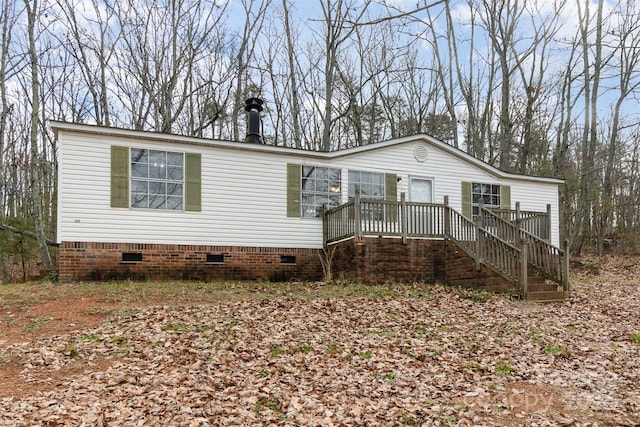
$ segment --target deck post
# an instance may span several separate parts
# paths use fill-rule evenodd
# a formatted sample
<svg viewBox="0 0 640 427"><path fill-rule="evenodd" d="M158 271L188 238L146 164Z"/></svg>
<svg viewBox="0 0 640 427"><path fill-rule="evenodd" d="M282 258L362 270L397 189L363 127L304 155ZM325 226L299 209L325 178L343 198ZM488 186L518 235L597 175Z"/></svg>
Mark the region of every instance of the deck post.
<svg viewBox="0 0 640 427"><path fill-rule="evenodd" d="M521 253L520 262L520 280L522 291L522 297L525 298L527 297L528 277L528 247L527 243L525 239L520 239L520 249Z"/></svg>
<svg viewBox="0 0 640 427"><path fill-rule="evenodd" d="M562 273L563 283L563 290L567 292L571 291L570 290L569 279L569 263L570 265L569 241L565 239L564 243L563 262L563 269Z"/></svg>
<svg viewBox="0 0 640 427"><path fill-rule="evenodd" d="M402 244L407 244L407 235L408 231L407 222L407 216L406 197L405 192L401 192L400 205L400 210L401 232L401 236Z"/></svg>
<svg viewBox="0 0 640 427"><path fill-rule="evenodd" d="M322 231L323 235L323 247L325 248L327 247L328 237L328 218L327 211L328 211L326 202L325 204L324 202L323 207L322 217L323 223Z"/></svg>
<svg viewBox="0 0 640 427"><path fill-rule="evenodd" d="M449 203L449 199L448 195L444 195L444 235L445 239L449 239L450 235L450 220Z"/></svg>
<svg viewBox="0 0 640 427"><path fill-rule="evenodd" d="M551 243L551 229L552 231L551 224L551 204L547 204L547 206L546 213L547 211L546 220L546 228L545 233L546 231L547 242Z"/></svg>
<svg viewBox="0 0 640 427"><path fill-rule="evenodd" d="M361 192L357 191L354 198L354 230L355 238L358 239L361 237L361 210L360 197L360 193Z"/></svg>
<svg viewBox="0 0 640 427"><path fill-rule="evenodd" d="M520 241L522 223L521 218L521 213L520 202L516 200L515 207L516 208L515 215L515 221L516 231L517 235L515 236L513 241L514 243Z"/></svg>
<svg viewBox="0 0 640 427"><path fill-rule="evenodd" d="M476 251L477 261L476 259L477 268L480 269L480 265L483 260L483 234L480 232L483 227L483 219L484 215L483 208L483 201L484 200L480 199L479 204L478 216L476 220L475 226L476 230Z"/></svg>

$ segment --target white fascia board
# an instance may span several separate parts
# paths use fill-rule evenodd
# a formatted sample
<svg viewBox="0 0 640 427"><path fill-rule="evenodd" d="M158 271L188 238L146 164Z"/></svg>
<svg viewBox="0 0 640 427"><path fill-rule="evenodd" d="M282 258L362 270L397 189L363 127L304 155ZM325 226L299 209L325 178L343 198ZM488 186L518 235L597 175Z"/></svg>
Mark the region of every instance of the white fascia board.
<svg viewBox="0 0 640 427"><path fill-rule="evenodd" d="M238 150L264 152L321 158L331 158L333 153L274 146L250 143L208 139L171 134L148 131L131 130L116 128L54 121L50 121L50 126L54 130L56 137L59 131L75 132L99 135L122 137L143 140L149 140L160 142L180 143L198 146L227 148Z"/></svg>

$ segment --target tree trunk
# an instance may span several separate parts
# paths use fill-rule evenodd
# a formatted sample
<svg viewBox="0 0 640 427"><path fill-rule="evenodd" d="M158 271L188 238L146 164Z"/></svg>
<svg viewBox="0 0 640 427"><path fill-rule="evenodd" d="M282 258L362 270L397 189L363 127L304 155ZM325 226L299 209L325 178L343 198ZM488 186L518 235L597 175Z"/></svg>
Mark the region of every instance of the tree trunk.
<svg viewBox="0 0 640 427"><path fill-rule="evenodd" d="M293 140L294 138L296 148L302 148L301 132L300 127L300 111L298 95L297 68L295 58L294 60L295 50L289 19L288 0L282 0L283 6L283 15L285 31L287 42L287 56L289 68L289 77L290 85L289 92L291 104L291 119L293 123Z"/></svg>
<svg viewBox="0 0 640 427"><path fill-rule="evenodd" d="M7 101L6 84L6 71L9 46L11 35L9 20L9 2L8 0L3 3L3 8L0 15L2 24L2 38L0 48L0 223L6 214L6 206L5 206L7 186L4 171L5 149L5 130L9 112L9 106ZM2 283L5 284L10 282L9 258L7 253L1 252L2 270ZM0 250L4 246L4 242L0 246Z"/></svg>
<svg viewBox="0 0 640 427"><path fill-rule="evenodd" d="M638 20L640 12L636 10L629 12L630 6L619 25L620 43L618 48L619 62L617 71L619 76L619 94L614 107L607 151L602 196L602 215L599 229L600 233L610 232L614 230L613 218L616 189L614 187L614 174L621 166L618 161L618 146L620 142L622 129L621 122L622 108L626 99L640 87L640 81L634 76L640 64L640 38L637 34L640 27ZM597 237L602 240L603 235Z"/></svg>
<svg viewBox="0 0 640 427"><path fill-rule="evenodd" d="M40 93L39 87L38 64L38 59L36 50L35 29L36 15L38 12L38 0L29 1L25 0L28 24L29 54L29 63L31 71L31 120L30 143L30 165L29 165L32 205L38 246L40 251L42 266L46 271L51 271L53 268L52 262L46 240L44 221L43 214L40 173L40 160L38 142Z"/></svg>
<svg viewBox="0 0 640 427"><path fill-rule="evenodd" d="M592 234L591 226L592 224L591 217L593 196L594 160L597 141L597 105L600 70L602 63L602 18L603 0L599 0L595 29L596 34L595 45L591 45L589 38L589 0L586 0L584 12L579 6L580 22L581 46L583 51L584 77L585 84L584 91L585 112L584 117L584 128L581 146L581 162L582 170L580 182L580 189L577 207L576 222L571 240L572 244L571 253L576 256L580 255L586 237ZM590 54L592 46L595 50L595 56L593 60L593 76L590 70Z"/></svg>

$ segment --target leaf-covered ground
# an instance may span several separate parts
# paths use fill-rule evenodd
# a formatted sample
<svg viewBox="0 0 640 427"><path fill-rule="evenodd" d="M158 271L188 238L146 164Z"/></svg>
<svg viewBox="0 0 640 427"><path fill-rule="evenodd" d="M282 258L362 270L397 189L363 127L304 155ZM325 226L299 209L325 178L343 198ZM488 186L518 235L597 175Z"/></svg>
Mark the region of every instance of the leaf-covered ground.
<svg viewBox="0 0 640 427"><path fill-rule="evenodd" d="M171 425L181 426L240 425L639 425L640 413L640 258L622 261L583 260L580 275L573 277L574 298L562 304L537 305L502 296L436 285L389 286L373 288L369 294L357 285L332 285L333 292L322 293L330 285L306 284L307 290L267 293L256 283L255 295L214 296L203 302L163 299L159 305L139 299L122 311L110 311L104 322L22 342L0 341L0 369L19 365L19 380L31 386L29 394L4 392L0 401L0 425L100 426ZM14 303L0 313L0 327L17 311Z"/></svg>

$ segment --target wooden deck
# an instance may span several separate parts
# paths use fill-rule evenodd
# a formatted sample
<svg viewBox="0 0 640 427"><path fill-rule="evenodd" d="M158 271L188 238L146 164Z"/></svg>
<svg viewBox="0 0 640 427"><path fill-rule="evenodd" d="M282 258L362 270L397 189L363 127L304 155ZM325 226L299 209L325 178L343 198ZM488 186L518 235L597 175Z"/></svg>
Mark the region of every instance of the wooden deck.
<svg viewBox="0 0 640 427"><path fill-rule="evenodd" d="M404 244L408 239L425 238L445 239L453 242L479 265L484 265L514 283L522 298L539 300L560 300L569 295L568 266L568 244L563 250L550 243L550 212L520 211L518 203L515 210L490 210L481 206L477 220L473 221L450 207L446 196L443 204L407 202L403 193L399 202L356 197L351 201L335 208L323 211L323 234L325 245L329 246L342 240L371 236L401 239Z"/></svg>

